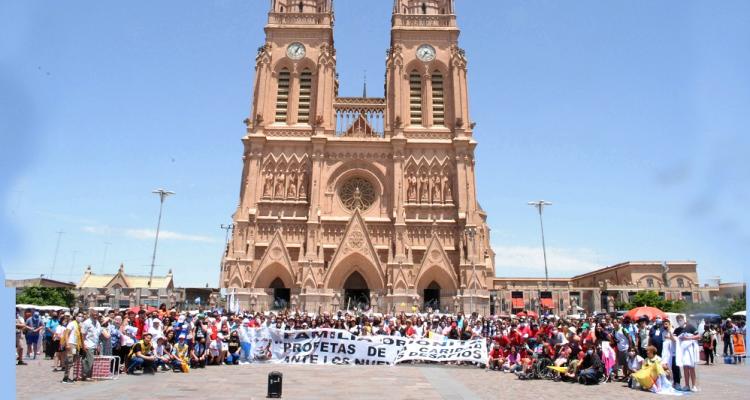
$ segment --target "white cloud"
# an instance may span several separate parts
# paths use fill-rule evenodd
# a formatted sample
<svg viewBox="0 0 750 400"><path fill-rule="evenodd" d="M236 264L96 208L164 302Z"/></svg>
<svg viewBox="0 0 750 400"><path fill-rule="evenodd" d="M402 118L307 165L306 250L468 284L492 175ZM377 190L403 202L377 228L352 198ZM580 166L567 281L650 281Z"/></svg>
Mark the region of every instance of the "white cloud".
<svg viewBox="0 0 750 400"><path fill-rule="evenodd" d="M215 239L210 237L197 235L190 235L166 230L159 232L159 238L166 240L191 241L195 242L216 243ZM156 234L155 230L147 229L124 229L124 235L133 238L142 240L147 239L153 240Z"/></svg>
<svg viewBox="0 0 750 400"><path fill-rule="evenodd" d="M526 246L516 245L512 246L502 245L496 245L492 247L496 254L495 258L496 272L497 276L534 277L544 277L544 260L541 246ZM600 255L591 249L583 248L554 248L547 248L547 261L550 277L569 277L574 275L591 271L600 267Z"/></svg>
<svg viewBox="0 0 750 400"><path fill-rule="evenodd" d="M84 226L80 229L84 232L85 232L97 235L107 235L111 233L111 228L106 226L96 225L97 226L91 225L87 225L89 226Z"/></svg>
<svg viewBox="0 0 750 400"><path fill-rule="evenodd" d="M105 235L109 236L113 235L124 236L140 240L153 240L155 237L155 230L149 229L122 229L106 226L87 225L80 228L84 232L96 235ZM206 236L185 234L166 230L159 231L159 238L163 240L170 240L196 242L213 243L218 243L217 239Z"/></svg>

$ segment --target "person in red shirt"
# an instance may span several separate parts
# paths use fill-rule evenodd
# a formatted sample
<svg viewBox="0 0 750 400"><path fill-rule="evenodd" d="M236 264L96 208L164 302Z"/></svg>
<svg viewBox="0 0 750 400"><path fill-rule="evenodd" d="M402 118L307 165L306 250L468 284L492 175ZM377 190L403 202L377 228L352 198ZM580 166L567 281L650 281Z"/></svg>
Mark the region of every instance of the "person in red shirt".
<svg viewBox="0 0 750 400"><path fill-rule="evenodd" d="M527 338L531 337L531 330L524 319L522 318L518 327L518 331L521 335L523 339L527 339Z"/></svg>
<svg viewBox="0 0 750 400"><path fill-rule="evenodd" d="M411 338L415 338L416 336L416 330L413 328L411 320L407 320L406 323L406 328L404 332L406 337Z"/></svg>
<svg viewBox="0 0 750 400"><path fill-rule="evenodd" d="M505 355L499 343L495 342L492 347L489 353L488 357L487 370L497 370L501 369L505 361Z"/></svg>
<svg viewBox="0 0 750 400"><path fill-rule="evenodd" d="M145 321L146 319L146 311L142 309L138 311L138 315L134 321L134 325L137 329L136 338L141 341L145 328L147 330Z"/></svg>
<svg viewBox="0 0 750 400"><path fill-rule="evenodd" d="M512 326L511 324L511 330L508 336L510 341L511 345L516 346L520 346L523 342L523 338L518 328L514 323Z"/></svg>
<svg viewBox="0 0 750 400"><path fill-rule="evenodd" d="M538 337L540 330L536 322L532 322L530 327L529 330L529 337Z"/></svg>

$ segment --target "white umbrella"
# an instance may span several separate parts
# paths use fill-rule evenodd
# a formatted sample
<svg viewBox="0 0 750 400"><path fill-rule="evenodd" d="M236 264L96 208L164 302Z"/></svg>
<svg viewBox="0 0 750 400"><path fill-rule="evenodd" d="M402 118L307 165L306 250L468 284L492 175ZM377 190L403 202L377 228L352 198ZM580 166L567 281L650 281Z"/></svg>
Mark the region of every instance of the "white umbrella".
<svg viewBox="0 0 750 400"><path fill-rule="evenodd" d="M746 317L746 310L744 311L740 311L733 314L733 316L741 316Z"/></svg>

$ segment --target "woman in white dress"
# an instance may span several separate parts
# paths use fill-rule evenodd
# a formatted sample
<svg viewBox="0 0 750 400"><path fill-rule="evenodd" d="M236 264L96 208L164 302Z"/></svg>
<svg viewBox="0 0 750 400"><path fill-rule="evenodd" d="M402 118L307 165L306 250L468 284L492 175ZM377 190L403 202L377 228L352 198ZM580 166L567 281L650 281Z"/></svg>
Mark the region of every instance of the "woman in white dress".
<svg viewBox="0 0 750 400"><path fill-rule="evenodd" d="M698 391L695 367L699 360L699 354L700 350L699 341L701 337L694 326L687 323L682 315L678 315L677 322L679 326L675 329L674 334L678 339L676 343L676 359L677 365L683 367L683 373L685 380L684 388L694 392Z"/></svg>

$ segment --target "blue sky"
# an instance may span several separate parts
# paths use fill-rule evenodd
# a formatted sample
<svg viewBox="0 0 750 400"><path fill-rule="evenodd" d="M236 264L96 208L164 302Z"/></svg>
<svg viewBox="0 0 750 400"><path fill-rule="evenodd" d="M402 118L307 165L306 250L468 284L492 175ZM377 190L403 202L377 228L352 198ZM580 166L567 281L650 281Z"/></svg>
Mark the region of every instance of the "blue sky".
<svg viewBox="0 0 750 400"><path fill-rule="evenodd" d="M537 214L525 203L541 198L555 203L544 212L550 276L566 276L626 260L696 260L701 278L720 276L727 281L745 279L745 253L750 244L750 221L746 211L750 190L750 137L750 1L501 1L457 0L461 45L468 55L471 115L476 122L478 191L481 204L488 213L499 276L542 276L543 270ZM52 273L58 230L62 232L53 278L77 281L87 264L97 272L114 272L122 261L129 273L148 274L159 200L150 190L163 186L178 193L166 201L155 273L174 269L177 286L217 286L224 234L218 225L229 222L238 200L244 118L249 114L255 50L263 43L268 0L191 2L0 2L0 195L3 201L0 217L0 264L10 279ZM370 96L382 93L385 50L389 43L391 1L336 1L335 39L342 95L360 95L366 69Z"/></svg>

